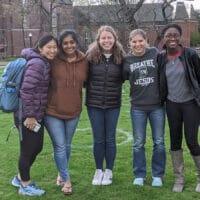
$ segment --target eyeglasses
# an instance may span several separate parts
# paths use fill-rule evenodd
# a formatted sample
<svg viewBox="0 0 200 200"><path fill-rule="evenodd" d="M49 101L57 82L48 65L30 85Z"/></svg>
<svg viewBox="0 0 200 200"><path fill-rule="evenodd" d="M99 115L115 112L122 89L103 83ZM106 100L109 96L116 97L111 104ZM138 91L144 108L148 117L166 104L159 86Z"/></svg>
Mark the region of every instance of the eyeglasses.
<svg viewBox="0 0 200 200"><path fill-rule="evenodd" d="M181 36L178 34L173 34L175 35L168 34L164 36L165 38L170 39L177 39Z"/></svg>

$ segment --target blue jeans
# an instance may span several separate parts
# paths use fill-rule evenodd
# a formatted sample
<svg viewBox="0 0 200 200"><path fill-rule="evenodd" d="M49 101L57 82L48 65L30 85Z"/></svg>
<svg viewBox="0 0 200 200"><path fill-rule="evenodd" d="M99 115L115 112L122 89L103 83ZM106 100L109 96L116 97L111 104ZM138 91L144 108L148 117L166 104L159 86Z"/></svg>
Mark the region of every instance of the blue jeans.
<svg viewBox="0 0 200 200"><path fill-rule="evenodd" d="M103 109L91 107L87 107L88 114L91 124L93 132L93 139L94 143L93 148L94 160L95 158L96 169L103 169L103 164L105 158L106 164L106 168L112 170L113 168L116 155L116 131L117 123L120 111L120 108L108 109Z"/></svg>
<svg viewBox="0 0 200 200"><path fill-rule="evenodd" d="M71 147L72 139L78 123L80 117L79 116L72 119L65 120L54 117L48 115L46 116L45 117L44 122L52 142L54 150L54 157L58 172L62 178L63 181L69 180L70 178L68 167L69 160L71 152Z"/></svg>
<svg viewBox="0 0 200 200"><path fill-rule="evenodd" d="M134 140L133 149L133 171L136 178L145 178L146 176L146 165L145 148L144 146L146 142L146 135L147 119L149 118L152 133L153 147L152 158L151 162L152 166L152 176L155 177L161 177L164 175L166 162L166 156L164 138L165 116L165 112L163 108L159 108L151 111L147 111L137 110L131 109L131 114L133 130L133 136Z"/></svg>

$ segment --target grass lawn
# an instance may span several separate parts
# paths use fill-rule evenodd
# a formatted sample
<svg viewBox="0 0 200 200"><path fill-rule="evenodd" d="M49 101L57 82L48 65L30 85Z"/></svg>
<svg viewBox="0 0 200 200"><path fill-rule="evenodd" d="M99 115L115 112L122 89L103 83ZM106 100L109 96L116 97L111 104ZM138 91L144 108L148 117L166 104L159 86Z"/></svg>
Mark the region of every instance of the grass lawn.
<svg viewBox="0 0 200 200"><path fill-rule="evenodd" d="M18 195L18 190L11 185L11 181L13 177L17 172L18 153L19 149L18 140L18 135L16 130L12 132L11 136L8 142L5 141L9 130L13 123L12 114L8 114L0 112L0 193L0 199L5 200L27 200L31 199L52 200L60 200L66 198L72 200L157 200L196 200L200 199L200 195L194 191L196 184L195 168L188 150L185 145L185 140L183 143L185 163L185 169L186 183L184 192L180 193L173 193L172 191L173 182L174 178L171 165L171 160L169 154L169 133L167 123L166 126L166 132L165 136L166 140L167 160L166 173L164 177L164 186L161 188L157 188L151 187L151 160L152 144L149 126L147 132L146 152L148 173L144 187L133 186L132 183L133 179L132 166L132 131L129 110L129 86L127 82L123 88L123 103L117 130L117 155L114 170L113 184L109 186L93 186L91 183L95 168L92 151L92 135L89 122L86 111L85 106L83 106L83 110L79 124L73 140L73 146L70 164L70 171L73 188L73 195L65 197L60 191L60 188L55 185L55 180L57 173L53 159L52 152L52 146L48 135L46 132L43 150L38 157L32 168L31 175L33 180L42 188L46 190L46 195L39 197L30 197Z"/></svg>

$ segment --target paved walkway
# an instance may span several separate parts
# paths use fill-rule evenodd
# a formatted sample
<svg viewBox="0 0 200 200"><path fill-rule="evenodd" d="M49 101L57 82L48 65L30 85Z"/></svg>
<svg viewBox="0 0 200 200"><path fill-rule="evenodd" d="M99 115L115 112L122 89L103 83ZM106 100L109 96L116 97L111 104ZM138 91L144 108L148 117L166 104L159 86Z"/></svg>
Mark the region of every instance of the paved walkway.
<svg viewBox="0 0 200 200"><path fill-rule="evenodd" d="M4 61L0 61L0 68L1 68L5 67L8 62Z"/></svg>

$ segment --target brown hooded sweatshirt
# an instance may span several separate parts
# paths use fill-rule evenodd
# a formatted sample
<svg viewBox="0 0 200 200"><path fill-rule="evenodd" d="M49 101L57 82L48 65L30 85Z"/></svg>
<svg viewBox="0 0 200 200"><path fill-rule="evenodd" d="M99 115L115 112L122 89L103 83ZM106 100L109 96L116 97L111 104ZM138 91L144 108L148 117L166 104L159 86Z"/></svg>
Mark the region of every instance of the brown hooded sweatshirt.
<svg viewBox="0 0 200 200"><path fill-rule="evenodd" d="M58 57L52 62L51 77L51 81L49 89L48 102L46 114L63 119L70 119L76 117L81 114L82 108L82 90L84 81L86 81L88 72L88 63L85 54L77 50L77 59L74 61L69 63L66 58L65 54L59 53Z"/></svg>

